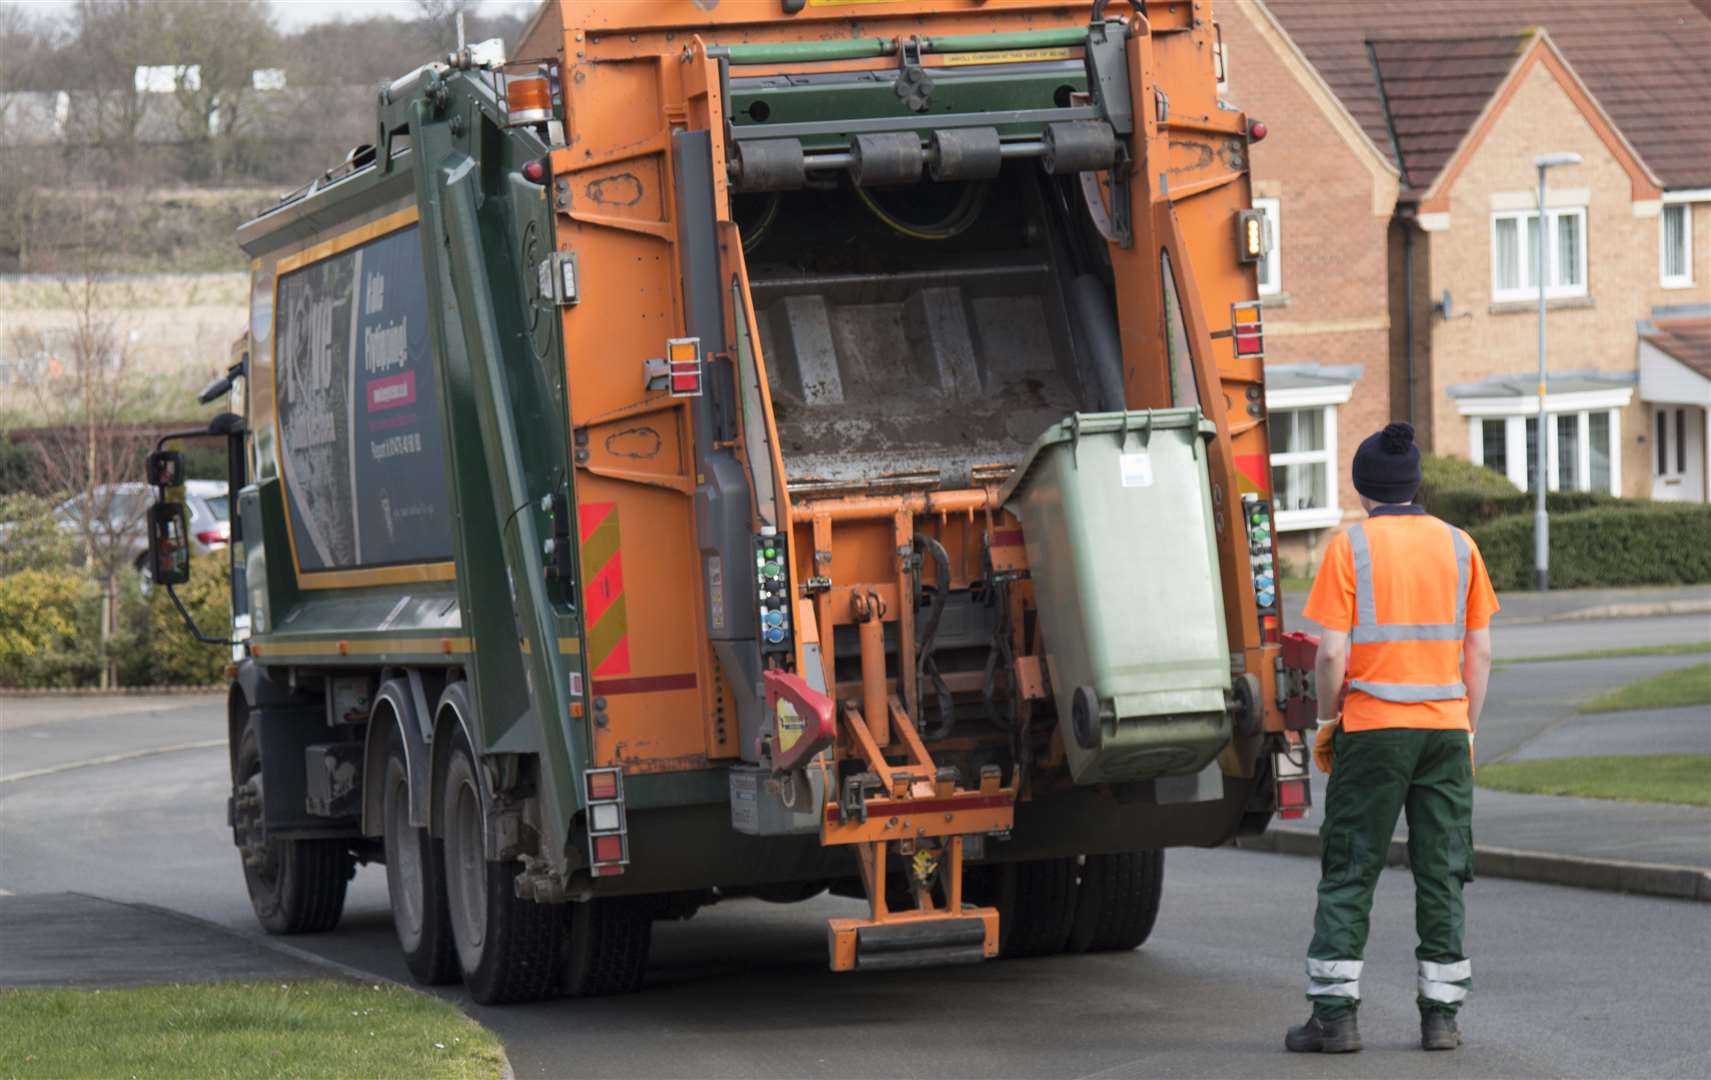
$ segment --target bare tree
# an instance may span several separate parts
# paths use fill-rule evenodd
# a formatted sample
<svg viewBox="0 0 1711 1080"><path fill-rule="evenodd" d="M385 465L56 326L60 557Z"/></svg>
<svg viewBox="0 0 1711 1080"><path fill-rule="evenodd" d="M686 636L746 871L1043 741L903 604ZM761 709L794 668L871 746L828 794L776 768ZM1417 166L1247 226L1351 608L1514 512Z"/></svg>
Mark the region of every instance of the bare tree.
<svg viewBox="0 0 1711 1080"><path fill-rule="evenodd" d="M457 23L459 16L468 14L474 5L472 0L414 0L419 30L429 48L441 53L448 52L457 47Z"/></svg>
<svg viewBox="0 0 1711 1080"><path fill-rule="evenodd" d="M134 377L124 335L102 302L100 284L92 272L60 283L73 317L61 341L37 343L54 361L35 386L37 414L47 427L40 466L43 478L53 490L71 494L69 521L87 570L102 588L101 639L103 658L102 687L111 687L115 672L108 648L116 628L116 602L120 585L133 570L135 544L143 527L140 516L146 505L147 493L140 485L148 437L128 422L142 399L141 383Z"/></svg>
<svg viewBox="0 0 1711 1080"><path fill-rule="evenodd" d="M169 61L154 59L161 43L162 25L168 5L139 0L79 0L73 18L73 41L68 50L78 72L81 142L95 142L118 153L124 159L134 155L147 107L147 97L136 83L136 68Z"/></svg>
<svg viewBox="0 0 1711 1080"><path fill-rule="evenodd" d="M253 72L276 63L279 54L278 39L267 0L225 0L218 4L183 3L167 5L161 33L161 48L176 68L174 97L179 108L179 127L187 146L205 151L208 177L217 183L224 182L237 146L249 135L255 118Z"/></svg>

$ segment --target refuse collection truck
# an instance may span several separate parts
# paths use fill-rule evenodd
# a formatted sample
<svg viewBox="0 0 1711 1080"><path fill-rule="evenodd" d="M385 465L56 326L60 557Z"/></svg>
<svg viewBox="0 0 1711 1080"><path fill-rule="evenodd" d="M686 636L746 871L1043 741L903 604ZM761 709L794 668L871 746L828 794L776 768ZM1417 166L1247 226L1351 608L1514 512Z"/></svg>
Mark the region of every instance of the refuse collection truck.
<svg viewBox="0 0 1711 1080"><path fill-rule="evenodd" d="M1076 3L1065 0L564 0L558 49L508 60L489 44L465 47L380 89L373 142L238 230L251 267L251 321L229 375L204 393L232 401L210 430L229 439L234 499L231 631L198 631L231 647L229 819L259 921L279 934L332 929L357 863L384 863L403 956L426 983L462 978L481 1003L624 991L641 983L653 924L733 896L795 902L826 891L866 901L827 925L830 967L849 971L1138 946L1153 927L1167 847L1216 845L1305 807L1302 665L1286 666L1280 641L1256 265L1266 254L1265 220L1250 209L1250 120L1217 97L1218 36L1207 1ZM152 456L151 570L168 589L188 577L170 439Z"/></svg>

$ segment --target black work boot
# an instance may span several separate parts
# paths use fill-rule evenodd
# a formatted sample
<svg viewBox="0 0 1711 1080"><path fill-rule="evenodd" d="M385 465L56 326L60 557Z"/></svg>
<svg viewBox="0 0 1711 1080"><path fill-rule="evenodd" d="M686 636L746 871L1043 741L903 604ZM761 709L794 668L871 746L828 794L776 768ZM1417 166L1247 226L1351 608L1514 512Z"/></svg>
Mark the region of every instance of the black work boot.
<svg viewBox="0 0 1711 1080"><path fill-rule="evenodd" d="M1290 1028L1286 1036L1285 1044L1288 1051L1300 1053L1353 1053L1362 1049L1355 1013L1352 1011L1333 1019L1323 1019L1314 1014L1305 1024Z"/></svg>
<svg viewBox="0 0 1711 1080"><path fill-rule="evenodd" d="M1462 1041L1454 1014L1442 1010L1432 1009L1421 1012L1421 1048L1426 1051L1451 1050L1458 1048Z"/></svg>

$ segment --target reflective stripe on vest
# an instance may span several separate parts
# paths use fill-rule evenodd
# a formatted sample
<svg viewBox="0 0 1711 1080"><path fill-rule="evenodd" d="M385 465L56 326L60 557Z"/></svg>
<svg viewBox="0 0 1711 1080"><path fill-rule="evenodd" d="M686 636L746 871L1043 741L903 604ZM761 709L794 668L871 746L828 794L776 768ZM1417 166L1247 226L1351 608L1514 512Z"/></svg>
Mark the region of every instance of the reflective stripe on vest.
<svg viewBox="0 0 1711 1080"><path fill-rule="evenodd" d="M1450 533L1457 561L1457 579L1455 621L1451 623L1427 624L1381 623L1377 617L1371 548L1362 523L1352 526L1348 533L1355 576L1357 621L1351 632L1351 643L1356 644L1401 643L1424 641L1459 641L1466 637L1466 605L1471 566L1471 550L1461 531L1446 523L1440 522ZM1460 681L1441 684L1407 684L1379 683L1368 680L1350 680L1350 687L1382 700L1401 703L1459 699L1467 695L1466 685Z"/></svg>

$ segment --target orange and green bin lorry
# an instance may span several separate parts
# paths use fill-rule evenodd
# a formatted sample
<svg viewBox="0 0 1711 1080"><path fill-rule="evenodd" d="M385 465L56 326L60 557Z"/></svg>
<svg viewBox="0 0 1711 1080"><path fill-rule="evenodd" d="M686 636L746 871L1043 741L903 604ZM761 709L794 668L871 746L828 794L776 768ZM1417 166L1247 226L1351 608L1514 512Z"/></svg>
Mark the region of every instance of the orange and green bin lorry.
<svg viewBox="0 0 1711 1080"><path fill-rule="evenodd" d="M842 972L1138 946L1153 928L1167 847L1217 845L1304 810L1310 649L1284 650L1274 558L1257 263L1268 249L1247 176L1255 125L1217 96L1219 40L1208 0L561 0L542 54L507 59L493 43L463 47L379 90L373 142L238 230L251 267L251 321L229 373L203 393L230 402L206 433L227 439L235 502L231 628L202 636L230 645L231 822L258 920L277 934L332 929L358 863L384 863L398 939L412 974L427 983L462 979L481 1003L629 991L643 981L653 923L731 896L790 902L829 892L866 901L828 924L829 966ZM171 436L152 455L151 569L168 589L188 579Z"/></svg>

